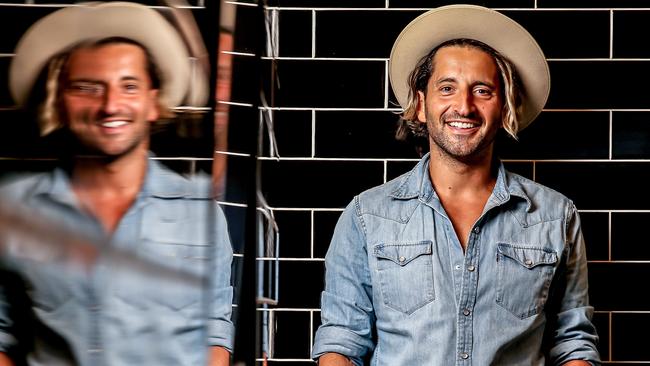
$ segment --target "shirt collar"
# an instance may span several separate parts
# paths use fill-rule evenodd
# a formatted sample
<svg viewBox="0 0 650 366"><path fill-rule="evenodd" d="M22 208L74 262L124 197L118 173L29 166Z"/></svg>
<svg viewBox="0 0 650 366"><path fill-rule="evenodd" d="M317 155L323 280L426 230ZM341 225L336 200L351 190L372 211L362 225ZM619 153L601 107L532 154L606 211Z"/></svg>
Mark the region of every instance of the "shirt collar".
<svg viewBox="0 0 650 366"><path fill-rule="evenodd" d="M432 199L438 199L437 195L430 181L429 168L430 154L427 152L412 170L402 177L396 189L391 192L390 196L396 199L405 200L419 198L424 202L428 202ZM507 172L502 162L498 161L497 180L490 199L494 201L495 206L501 205L509 201L512 195L527 201L527 212L531 207L531 201L518 180L513 178L511 174Z"/></svg>

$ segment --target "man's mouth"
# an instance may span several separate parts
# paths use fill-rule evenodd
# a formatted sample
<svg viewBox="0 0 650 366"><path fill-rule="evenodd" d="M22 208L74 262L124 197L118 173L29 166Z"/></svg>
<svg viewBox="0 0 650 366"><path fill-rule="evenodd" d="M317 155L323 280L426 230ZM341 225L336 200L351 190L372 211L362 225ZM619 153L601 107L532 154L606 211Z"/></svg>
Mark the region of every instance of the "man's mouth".
<svg viewBox="0 0 650 366"><path fill-rule="evenodd" d="M473 128L478 126L478 124L475 124L467 122L449 122L448 125L450 125L452 127L462 129L468 129Z"/></svg>
<svg viewBox="0 0 650 366"><path fill-rule="evenodd" d="M108 128L117 128L125 125L129 123L128 122L123 120L114 120L116 121L110 121L102 122L99 124L103 127Z"/></svg>

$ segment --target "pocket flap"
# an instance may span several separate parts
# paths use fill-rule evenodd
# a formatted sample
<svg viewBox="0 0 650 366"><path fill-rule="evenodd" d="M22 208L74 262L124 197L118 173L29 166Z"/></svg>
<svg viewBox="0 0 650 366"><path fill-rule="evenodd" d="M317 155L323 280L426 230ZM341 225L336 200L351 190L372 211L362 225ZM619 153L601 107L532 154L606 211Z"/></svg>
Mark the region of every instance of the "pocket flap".
<svg viewBox="0 0 650 366"><path fill-rule="evenodd" d="M535 247L524 247L503 243L498 243L498 252L503 255L508 257L518 262L523 266L529 268L533 268L539 265L550 264L555 264L557 261L557 252L551 249Z"/></svg>
<svg viewBox="0 0 650 366"><path fill-rule="evenodd" d="M422 242L414 243L379 244L374 247L374 253L376 257L387 259L399 265L403 266L419 256L432 253L432 241L420 241Z"/></svg>

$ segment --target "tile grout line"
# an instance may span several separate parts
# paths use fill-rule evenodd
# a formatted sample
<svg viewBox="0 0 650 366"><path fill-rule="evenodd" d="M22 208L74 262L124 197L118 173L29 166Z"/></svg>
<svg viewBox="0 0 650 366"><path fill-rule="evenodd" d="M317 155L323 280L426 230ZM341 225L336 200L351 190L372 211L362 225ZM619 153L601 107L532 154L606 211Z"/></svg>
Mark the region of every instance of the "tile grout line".
<svg viewBox="0 0 650 366"><path fill-rule="evenodd" d="M312 10L312 21L311 48L311 59L316 58L316 10Z"/></svg>
<svg viewBox="0 0 650 366"><path fill-rule="evenodd" d="M385 62L385 73L384 78L385 76L384 83L384 109L388 109L389 89L389 63L387 59Z"/></svg>
<svg viewBox="0 0 650 366"><path fill-rule="evenodd" d="M608 142L609 148L609 160L613 160L613 113L610 109L609 114L609 144Z"/></svg>
<svg viewBox="0 0 650 366"><path fill-rule="evenodd" d="M610 21L609 38L609 58L613 60L613 38L614 30L613 31L614 24L613 26L614 18L614 12L611 8L609 12L610 17Z"/></svg>
<svg viewBox="0 0 650 366"><path fill-rule="evenodd" d="M315 158L315 150L316 128L316 113L315 109L312 109L311 112L311 158Z"/></svg>
<svg viewBox="0 0 650 366"><path fill-rule="evenodd" d="M608 261L612 261L612 211L608 212Z"/></svg>
<svg viewBox="0 0 650 366"><path fill-rule="evenodd" d="M310 258L314 259L314 211L316 210L311 209L310 212L310 219L311 223L310 232Z"/></svg>
<svg viewBox="0 0 650 366"><path fill-rule="evenodd" d="M609 323L608 330L608 360L612 362L612 348L613 350L612 343L612 331L613 317L613 313L609 311L608 322Z"/></svg>

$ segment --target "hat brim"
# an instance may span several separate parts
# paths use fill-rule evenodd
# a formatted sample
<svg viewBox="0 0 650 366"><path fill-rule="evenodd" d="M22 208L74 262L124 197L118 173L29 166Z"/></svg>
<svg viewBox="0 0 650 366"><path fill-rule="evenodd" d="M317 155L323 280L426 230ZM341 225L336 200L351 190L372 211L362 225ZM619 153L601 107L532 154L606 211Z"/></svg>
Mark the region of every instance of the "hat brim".
<svg viewBox="0 0 650 366"><path fill-rule="evenodd" d="M116 37L132 40L144 46L151 55L161 74L160 100L167 108L173 108L183 103L189 93L191 72L188 51L181 37L171 24L164 19L162 15L152 9L142 5L124 2L110 2L97 4L64 8L41 19L30 28L18 43L10 68L9 82L11 94L19 107L26 103L36 80L43 69L52 57L68 50L80 43Z"/></svg>
<svg viewBox="0 0 650 366"><path fill-rule="evenodd" d="M409 89L408 80L417 63L433 49L446 41L463 38L476 40L484 43L496 50L513 63L521 80L524 94L519 129L523 129L538 116L547 101L550 90L550 72L543 52L532 36L520 25L506 16L497 12L483 7L470 5L452 5L434 9L423 14L408 24L400 34L394 44L390 55L389 74L392 87L399 104L405 109L408 99Z"/></svg>

